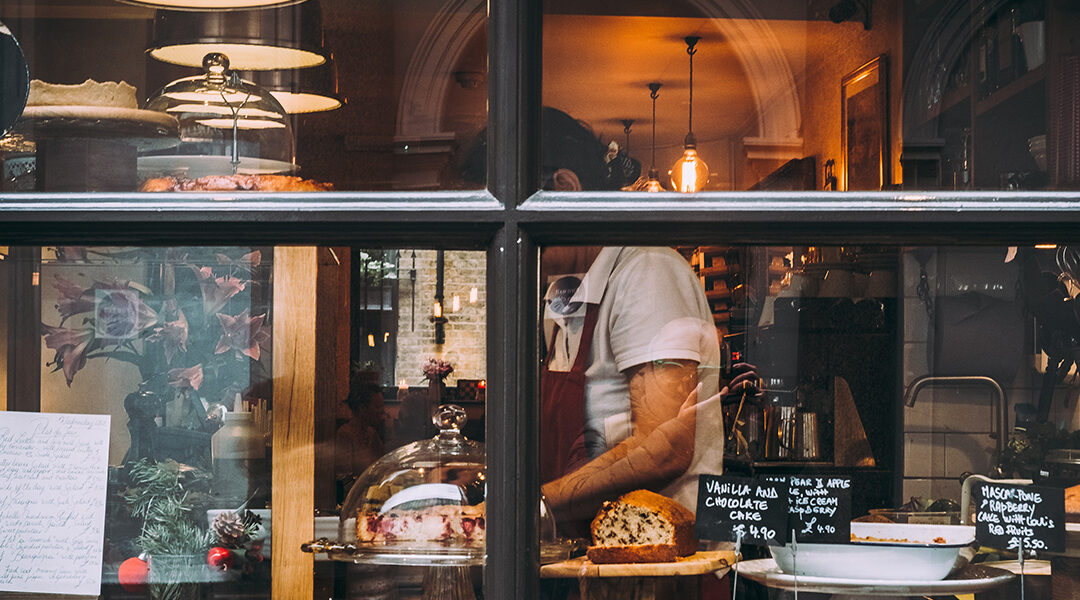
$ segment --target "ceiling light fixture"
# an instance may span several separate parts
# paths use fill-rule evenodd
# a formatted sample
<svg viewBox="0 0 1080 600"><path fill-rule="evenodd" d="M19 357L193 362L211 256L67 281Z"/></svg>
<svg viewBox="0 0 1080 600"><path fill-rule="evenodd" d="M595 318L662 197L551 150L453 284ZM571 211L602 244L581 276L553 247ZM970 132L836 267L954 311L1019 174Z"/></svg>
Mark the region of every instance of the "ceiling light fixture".
<svg viewBox="0 0 1080 600"><path fill-rule="evenodd" d="M242 78L253 82L270 93L282 106L288 114L310 113L334 110L341 107L345 101L339 93L336 65L331 55L325 64L312 68L266 71L246 71L240 74Z"/></svg>
<svg viewBox="0 0 1080 600"><path fill-rule="evenodd" d="M656 101L658 97L658 91L662 87L662 83L658 82L653 82L648 84L652 101L652 116L651 127L652 131L651 148L651 160L648 175L640 177L629 189L635 191L659 192L664 191L663 186L658 177L658 172L655 167L656 161L655 153L656 143Z"/></svg>
<svg viewBox="0 0 1080 600"><path fill-rule="evenodd" d="M689 94L689 109L688 132L684 140L684 153L675 163L669 173L675 190L686 193L693 193L703 190L708 182L709 176L708 166L697 153L696 142L692 129L693 93L693 57L696 52L696 44L702 39L697 36L687 36L685 40L690 61Z"/></svg>
<svg viewBox="0 0 1080 600"><path fill-rule="evenodd" d="M153 8L192 11L212 11L257 9L272 8L301 3L306 0L118 0L122 3Z"/></svg>
<svg viewBox="0 0 1080 600"><path fill-rule="evenodd" d="M205 12L160 10L156 13L154 25L154 39L147 51L153 58L168 63L192 67L201 67L203 57L211 52L229 55L232 69L244 71L305 68L325 64L328 55L323 46L321 10L317 0L311 0L299 5L265 10Z"/></svg>

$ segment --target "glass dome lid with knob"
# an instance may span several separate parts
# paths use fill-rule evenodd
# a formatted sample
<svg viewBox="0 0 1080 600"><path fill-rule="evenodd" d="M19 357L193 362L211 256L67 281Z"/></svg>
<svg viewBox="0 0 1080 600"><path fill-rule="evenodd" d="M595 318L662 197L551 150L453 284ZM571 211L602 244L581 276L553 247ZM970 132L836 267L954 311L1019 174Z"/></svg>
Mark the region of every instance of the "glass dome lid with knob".
<svg viewBox="0 0 1080 600"><path fill-rule="evenodd" d="M148 101L146 108L172 115L179 120L180 145L166 154L150 154L139 158L139 173L144 176L173 175L195 178L208 175L259 174L294 172L294 141L289 115L271 93L231 71L228 57L220 53L209 53L203 59L204 74L180 79L169 83Z"/></svg>
<svg viewBox="0 0 1080 600"><path fill-rule="evenodd" d="M320 541L305 550L328 552L335 559L359 563L417 565L478 565L483 563L486 543L485 499L486 495L486 469L483 445L469 440L460 434L466 420L465 409L455 405L441 405L432 417L440 432L435 437L411 443L387 454L367 468L352 487L344 503L339 524L339 543Z"/></svg>

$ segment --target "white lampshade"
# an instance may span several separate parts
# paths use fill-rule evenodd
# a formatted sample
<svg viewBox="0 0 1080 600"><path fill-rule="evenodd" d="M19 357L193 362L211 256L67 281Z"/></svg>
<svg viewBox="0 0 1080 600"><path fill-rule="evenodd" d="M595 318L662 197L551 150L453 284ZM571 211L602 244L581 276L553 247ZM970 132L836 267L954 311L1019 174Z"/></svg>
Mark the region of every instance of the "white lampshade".
<svg viewBox="0 0 1080 600"><path fill-rule="evenodd" d="M271 8L279 7L303 2L306 0L118 0L122 3L147 7L174 10L203 11L241 10Z"/></svg>

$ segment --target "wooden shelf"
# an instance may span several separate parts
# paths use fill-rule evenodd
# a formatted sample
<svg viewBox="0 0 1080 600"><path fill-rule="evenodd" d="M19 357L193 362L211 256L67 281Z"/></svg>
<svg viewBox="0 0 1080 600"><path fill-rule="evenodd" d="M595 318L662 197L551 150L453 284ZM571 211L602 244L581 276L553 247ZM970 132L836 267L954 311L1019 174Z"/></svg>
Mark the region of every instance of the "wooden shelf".
<svg viewBox="0 0 1080 600"><path fill-rule="evenodd" d="M1044 80L1046 75L1046 66L1042 65L1025 74L980 100L975 104L975 115L981 115L995 108L1004 102Z"/></svg>
<svg viewBox="0 0 1080 600"><path fill-rule="evenodd" d="M708 277L723 276L729 274L732 268L728 265L721 265L723 266L711 267L704 267L698 270L698 275L702 277Z"/></svg>

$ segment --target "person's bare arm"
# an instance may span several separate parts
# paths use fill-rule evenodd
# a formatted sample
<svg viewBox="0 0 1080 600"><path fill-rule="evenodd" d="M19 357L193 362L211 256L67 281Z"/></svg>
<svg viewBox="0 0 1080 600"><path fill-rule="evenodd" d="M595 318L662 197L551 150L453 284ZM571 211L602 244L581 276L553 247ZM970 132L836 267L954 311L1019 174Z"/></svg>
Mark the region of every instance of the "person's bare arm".
<svg viewBox="0 0 1080 600"><path fill-rule="evenodd" d="M629 437L577 470L545 485L542 490L551 508L560 519L578 519L593 516L601 502L634 489L643 488L660 489L683 473L688 467L693 456L696 420L697 384L697 363L690 361L652 361L624 371L628 378L633 432Z"/></svg>

